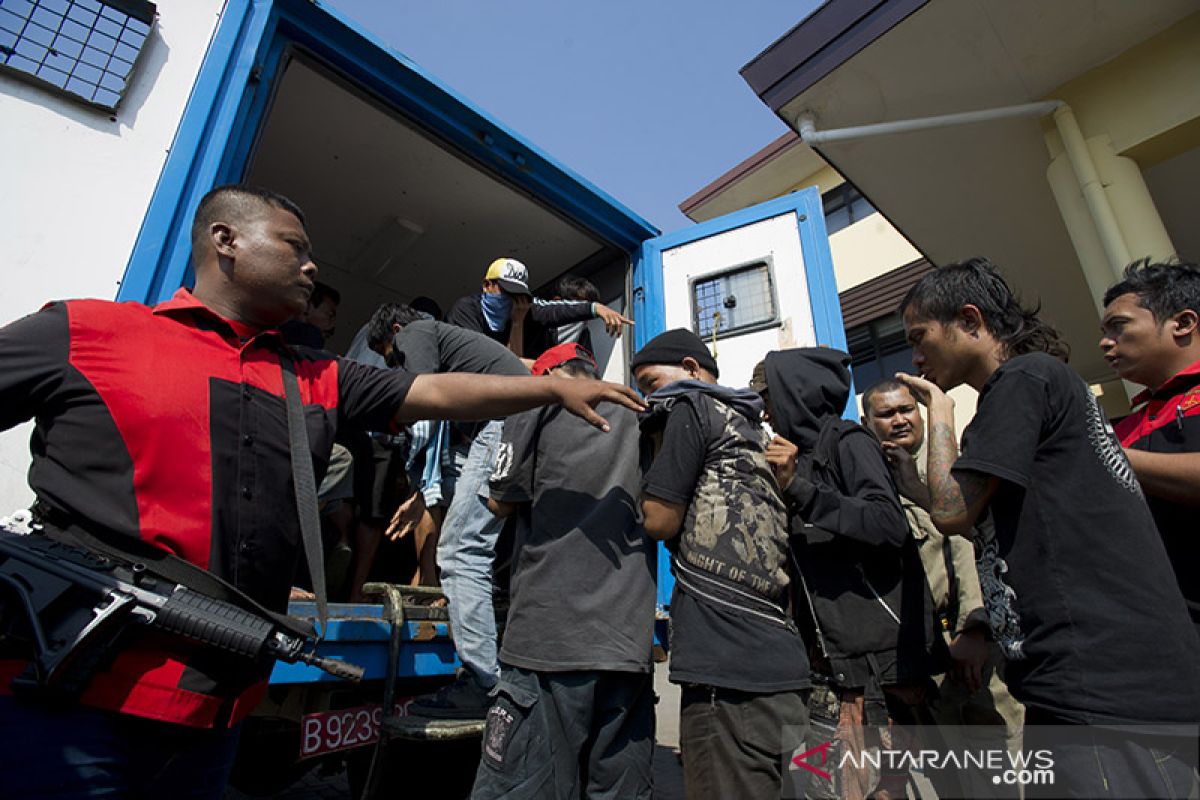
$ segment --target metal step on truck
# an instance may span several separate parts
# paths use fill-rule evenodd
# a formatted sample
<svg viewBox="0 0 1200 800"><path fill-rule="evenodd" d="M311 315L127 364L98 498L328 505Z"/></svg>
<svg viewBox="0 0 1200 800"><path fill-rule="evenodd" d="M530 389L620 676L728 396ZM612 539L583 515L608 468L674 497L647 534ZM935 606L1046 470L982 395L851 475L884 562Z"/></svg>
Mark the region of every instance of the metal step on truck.
<svg viewBox="0 0 1200 800"><path fill-rule="evenodd" d="M497 256L517 257L530 268L532 286L544 290L566 274L591 279L605 304L635 320L631 334L612 340L597 321L591 335L604 378L627 383L629 355L663 329L689 327L713 344L724 384L745 386L755 363L769 350L818 344L846 347L820 199L813 188L667 235L318 0L197 0L169 3L93 0L108 13L138 16L128 27L140 34L113 44L129 61L119 77L92 91L33 68L0 70L0 109L7 152L17 155L0 221L9 270L0 315L6 323L55 298L93 296L155 304L191 282L189 225L199 200L213 185L243 181L268 187L292 198L305 211L320 279L340 291L339 329L327 347L341 353L380 302L430 296L444 308L478 288L486 267ZM234 782L247 790L270 795L321 760L349 758L359 785L381 722L409 699L450 680L458 665L443 612L420 602L416 592L380 586L373 605L334 605L321 653L365 666L366 680L352 686L306 666L278 665L267 698L248 724ZM389 743L389 781L411 792L423 775L470 780L474 769L440 757L455 748L477 757L479 742L416 742L410 737ZM28 427L0 434L0 508L27 505ZM665 553L659 553L659 613L665 619L673 584ZM73 236L58 236L55 221L74 219ZM291 613L312 617L312 606L295 604Z"/></svg>

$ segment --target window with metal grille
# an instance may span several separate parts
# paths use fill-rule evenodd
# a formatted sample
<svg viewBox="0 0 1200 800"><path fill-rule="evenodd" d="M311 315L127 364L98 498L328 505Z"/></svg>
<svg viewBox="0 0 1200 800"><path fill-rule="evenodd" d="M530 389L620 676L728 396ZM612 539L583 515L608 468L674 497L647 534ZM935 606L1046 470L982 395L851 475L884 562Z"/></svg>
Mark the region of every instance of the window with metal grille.
<svg viewBox="0 0 1200 800"><path fill-rule="evenodd" d="M912 350L906 339L902 319L898 313L887 316L847 329L847 348L851 357L851 367L856 391L860 393L883 378L893 376L897 371L912 372Z"/></svg>
<svg viewBox="0 0 1200 800"><path fill-rule="evenodd" d="M702 338L708 339L715 332L718 337L774 324L777 320L777 307L770 265L765 262L757 262L715 275L693 281L692 288L694 331Z"/></svg>
<svg viewBox="0 0 1200 800"><path fill-rule="evenodd" d="M850 182L845 182L822 195L823 208L827 231L829 235L841 230L877 211L864 196Z"/></svg>
<svg viewBox="0 0 1200 800"><path fill-rule="evenodd" d="M156 6L144 0L0 0L0 67L8 73L53 89L106 111L114 111L121 99L155 18Z"/></svg>

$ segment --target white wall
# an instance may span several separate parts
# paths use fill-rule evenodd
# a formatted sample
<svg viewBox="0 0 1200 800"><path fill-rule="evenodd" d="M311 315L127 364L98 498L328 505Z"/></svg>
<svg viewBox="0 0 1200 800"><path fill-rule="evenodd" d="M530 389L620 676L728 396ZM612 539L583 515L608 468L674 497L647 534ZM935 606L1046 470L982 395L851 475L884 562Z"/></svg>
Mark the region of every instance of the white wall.
<svg viewBox="0 0 1200 800"><path fill-rule="evenodd" d="M81 297L114 298L183 111L224 4L222 0L158 0L158 18L115 118L6 75L0 75L0 151L6 156L5 189L0 195L0 239L4 244L4 278L0 301L0 325L37 310L48 300ZM0 434L0 516L32 499L25 483L30 425Z"/></svg>

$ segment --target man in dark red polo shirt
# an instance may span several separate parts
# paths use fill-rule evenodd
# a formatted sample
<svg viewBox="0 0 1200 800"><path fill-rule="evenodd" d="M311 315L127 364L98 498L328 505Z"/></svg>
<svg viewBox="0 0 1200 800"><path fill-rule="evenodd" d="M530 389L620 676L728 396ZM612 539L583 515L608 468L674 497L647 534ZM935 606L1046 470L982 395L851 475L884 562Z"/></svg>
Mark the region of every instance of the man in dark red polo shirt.
<svg viewBox="0 0 1200 800"><path fill-rule="evenodd" d="M305 310L316 275L302 213L291 201L266 190L230 185L212 190L201 202L191 229L196 286L157 306L90 300L62 301L0 329L0 430L35 419L29 480L43 518L64 536L77 528L98 539L147 541L219 576L271 610L284 611L300 546L280 357L294 361L317 479L323 476L339 426L386 431L413 419L488 419L555 402L607 429L591 406L606 399L642 408L628 388L581 381L450 374L421 376L369 367L317 350L286 345L277 327ZM138 629L93 676L75 705L52 707L9 693L11 679L25 668L22 653L0 638L0 715L6 734L0 753L0 797L221 797L236 745L237 726L265 691L265 671Z"/></svg>
<svg viewBox="0 0 1200 800"><path fill-rule="evenodd" d="M1133 469L1144 490L1194 622L1200 630L1200 538L1197 534L1197 514L1200 510L1200 266L1194 263L1162 264L1143 260L1127 267L1124 279L1106 291L1100 346L1107 360L1122 378L1146 388L1133 398L1134 412L1114 426Z"/></svg>

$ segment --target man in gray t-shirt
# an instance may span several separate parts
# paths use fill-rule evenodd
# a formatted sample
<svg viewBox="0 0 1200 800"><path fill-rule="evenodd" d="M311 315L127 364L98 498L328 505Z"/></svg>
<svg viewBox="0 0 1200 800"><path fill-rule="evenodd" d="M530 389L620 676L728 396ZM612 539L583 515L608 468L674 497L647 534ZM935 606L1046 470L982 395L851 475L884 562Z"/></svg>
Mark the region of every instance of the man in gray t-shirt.
<svg viewBox="0 0 1200 800"><path fill-rule="evenodd" d="M417 374L448 372L463 372L479 374L528 375L530 371L520 359L504 346L484 335L453 325L429 319L421 319L404 325L395 324L398 329L391 338L391 350L390 363Z"/></svg>
<svg viewBox="0 0 1200 800"><path fill-rule="evenodd" d="M529 786L540 787L538 797L614 796L650 799L653 740L653 695L651 678L655 585L655 545L644 533L636 500L643 470L637 415L611 408L611 433L595 435L563 414L523 413L507 418L490 484L490 507L500 515L520 514L511 585L511 603L501 654L502 671L495 701L488 714L483 753L472 797L531 797ZM595 363L588 351L574 342L553 347L535 363L534 373L595 379Z"/></svg>
<svg viewBox="0 0 1200 800"><path fill-rule="evenodd" d="M458 679L433 694L417 698L410 704L410 714L432 718L483 719L500 675L491 579L495 548L503 523L486 506L486 481L491 472L503 421L493 420L482 425L462 429L471 441L437 544L437 560L456 647L464 667ZM406 305L391 303L381 306L370 319L368 338L372 348L386 357L391 366L419 374L458 372L492 375L529 375L527 367L508 349L484 335L430 319Z"/></svg>

